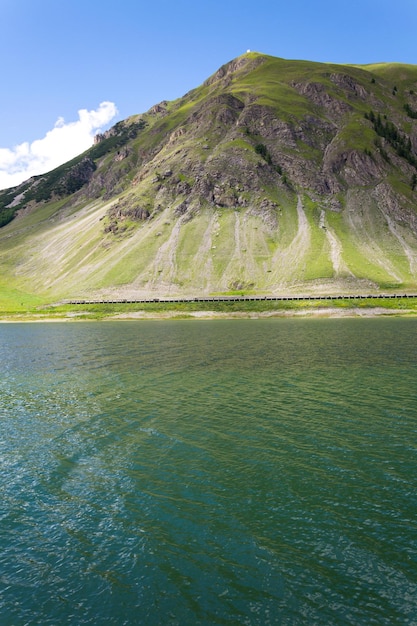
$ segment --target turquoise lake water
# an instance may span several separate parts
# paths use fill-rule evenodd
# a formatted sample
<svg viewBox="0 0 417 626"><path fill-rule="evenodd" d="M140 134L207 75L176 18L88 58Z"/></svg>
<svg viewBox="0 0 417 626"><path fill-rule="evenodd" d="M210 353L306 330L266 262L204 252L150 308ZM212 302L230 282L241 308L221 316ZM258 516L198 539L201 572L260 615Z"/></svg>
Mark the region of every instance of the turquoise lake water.
<svg viewBox="0 0 417 626"><path fill-rule="evenodd" d="M417 319L176 321L25 324L0 324L0 486L0 623L4 625L187 625L416 625L417 613Z"/></svg>

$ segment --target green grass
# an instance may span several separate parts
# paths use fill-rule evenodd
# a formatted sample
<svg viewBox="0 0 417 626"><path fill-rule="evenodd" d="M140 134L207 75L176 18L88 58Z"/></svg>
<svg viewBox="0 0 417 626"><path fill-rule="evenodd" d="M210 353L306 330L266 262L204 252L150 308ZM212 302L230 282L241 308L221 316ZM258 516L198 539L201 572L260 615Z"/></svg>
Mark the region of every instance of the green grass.
<svg viewBox="0 0 417 626"><path fill-rule="evenodd" d="M24 310L20 305L8 309L0 308L0 320L5 318L20 321L64 319L83 320L104 320L116 315L142 312L156 316L168 313L177 318L184 318L196 312L211 312L234 315L238 313L242 314L283 313L296 315L300 313L311 314L318 310L322 314L326 315L326 309L355 309L359 310L383 308L389 314L397 315L399 311L406 315L410 314L417 315L417 298L375 299L352 300L348 299L328 299L324 298L320 300L279 301L231 302L198 302L176 303L159 302L130 304L96 304L48 306L44 305L35 307L33 301L29 309Z"/></svg>
<svg viewBox="0 0 417 626"><path fill-rule="evenodd" d="M409 179L405 179L400 173L391 173L387 178L389 183L395 191L403 196L409 200L411 205L414 206L414 210L416 210L414 198L415 196L412 190L411 185L411 175Z"/></svg>
<svg viewBox="0 0 417 626"><path fill-rule="evenodd" d="M98 283L100 287L107 287L128 284L134 281L138 275L149 269L150 273L159 247L168 240L171 231L161 225L158 231L147 231L146 235L143 239L140 246L132 244L131 249L112 264L107 271L102 267L99 273L102 278Z"/></svg>
<svg viewBox="0 0 417 626"><path fill-rule="evenodd" d="M276 233L271 236L268 241L269 248L272 254L279 248L281 249L285 249L290 245L297 233L298 225L298 220L296 208L296 200L293 198L287 198L281 197L280 200L278 212L278 227Z"/></svg>
<svg viewBox="0 0 417 626"><path fill-rule="evenodd" d="M47 204L38 206L36 210L29 213L23 218L19 219L15 219L5 227L0 230L1 249L4 250L8 245L14 247L18 241L25 238L30 230L38 227L43 221L46 225L59 211L69 199L60 199L62 200L47 203ZM9 236L13 234L13 238Z"/></svg>
<svg viewBox="0 0 417 626"><path fill-rule="evenodd" d="M341 150L350 150L363 151L368 150L372 151L374 148L374 141L376 137L376 134L363 117L361 114L356 114L351 116L337 136L337 140Z"/></svg>
<svg viewBox="0 0 417 626"><path fill-rule="evenodd" d="M211 255L215 277L219 278L223 275L226 268L232 257L234 248L234 237L235 219L234 212L222 210L218 212L219 216L218 220L219 226L217 231L214 235L212 241L212 248Z"/></svg>
<svg viewBox="0 0 417 626"><path fill-rule="evenodd" d="M285 72L281 72L281 67L274 60L265 62L248 75L232 84L231 92L237 97L241 99L246 98L248 93L257 96L256 104L270 106L279 116L282 120L289 120L295 117L302 118L308 111L313 109L312 105L292 87L285 83L286 76Z"/></svg>
<svg viewBox="0 0 417 626"><path fill-rule="evenodd" d="M211 217L209 211L205 211L198 219L194 219L182 225L179 235L179 239L176 254L176 260L178 265L181 269L181 273L194 275L194 265L198 262L197 255L203 240L204 235L208 226Z"/></svg>
<svg viewBox="0 0 417 626"><path fill-rule="evenodd" d="M31 312L36 310L36 307L45 303L44 299L40 297L15 288L11 288L4 284L0 283L0 315L11 313Z"/></svg>
<svg viewBox="0 0 417 626"><path fill-rule="evenodd" d="M385 80L392 82L392 84L398 86L399 82L414 83L417 81L417 65L394 63L377 63L375 64L371 64L360 66L351 66L361 68Z"/></svg>
<svg viewBox="0 0 417 626"><path fill-rule="evenodd" d="M308 220L310 228L310 234L311 240L309 254L307 255L306 268L304 275L304 280L312 280L330 278L334 277L334 270L330 255L330 248L324 230L319 227L321 209L306 196L304 196L303 201L305 214Z"/></svg>
<svg viewBox="0 0 417 626"><path fill-rule="evenodd" d="M380 266L371 262L361 248L361 242L356 240L345 221L343 214L327 212L326 218L338 237L342 243L343 251L342 255L344 261L350 270L357 278L370 280L380 286L391 285L395 282L392 276Z"/></svg>

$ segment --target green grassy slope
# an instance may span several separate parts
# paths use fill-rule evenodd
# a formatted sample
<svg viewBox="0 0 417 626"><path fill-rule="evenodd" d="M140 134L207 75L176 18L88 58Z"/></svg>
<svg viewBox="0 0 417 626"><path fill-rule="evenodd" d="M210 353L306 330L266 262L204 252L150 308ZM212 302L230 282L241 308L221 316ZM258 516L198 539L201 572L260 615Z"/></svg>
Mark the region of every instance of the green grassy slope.
<svg viewBox="0 0 417 626"><path fill-rule="evenodd" d="M228 293L333 293L393 289L417 290L417 190L412 177L417 174L417 121L410 113L417 109L417 67L394 64L347 66L285 60L249 52L223 67L203 84L176 101L161 103L146 113L119 124L89 151L48 175L0 193L0 220L14 211L16 217L0 229L1 306L24 306L66 298ZM383 136L369 118L370 110L381 117ZM401 143L388 137L389 123L394 126Z"/></svg>

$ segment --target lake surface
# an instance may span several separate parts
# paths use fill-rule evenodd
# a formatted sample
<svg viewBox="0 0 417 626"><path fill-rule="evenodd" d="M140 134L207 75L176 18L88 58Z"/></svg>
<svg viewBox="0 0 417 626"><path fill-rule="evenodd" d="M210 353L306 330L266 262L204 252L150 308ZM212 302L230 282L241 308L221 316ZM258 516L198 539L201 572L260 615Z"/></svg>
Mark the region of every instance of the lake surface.
<svg viewBox="0 0 417 626"><path fill-rule="evenodd" d="M417 625L417 319L177 321L25 324L0 324L0 487L0 621L3 626L104 624L185 625Z"/></svg>

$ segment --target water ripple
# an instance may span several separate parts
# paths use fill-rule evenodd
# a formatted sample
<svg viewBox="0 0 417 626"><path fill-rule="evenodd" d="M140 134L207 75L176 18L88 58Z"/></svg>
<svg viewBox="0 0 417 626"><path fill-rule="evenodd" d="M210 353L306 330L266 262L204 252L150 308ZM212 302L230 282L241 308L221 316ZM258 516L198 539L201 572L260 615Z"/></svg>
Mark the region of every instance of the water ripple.
<svg viewBox="0 0 417 626"><path fill-rule="evenodd" d="M0 476L3 495L0 516L2 532L0 614L4 624L222 624L348 624L403 625L417 622L417 546L415 498L417 457L416 334L415 320L273 320L263 321L24 325L0 326L0 355L4 368L0 382L1 454Z"/></svg>

